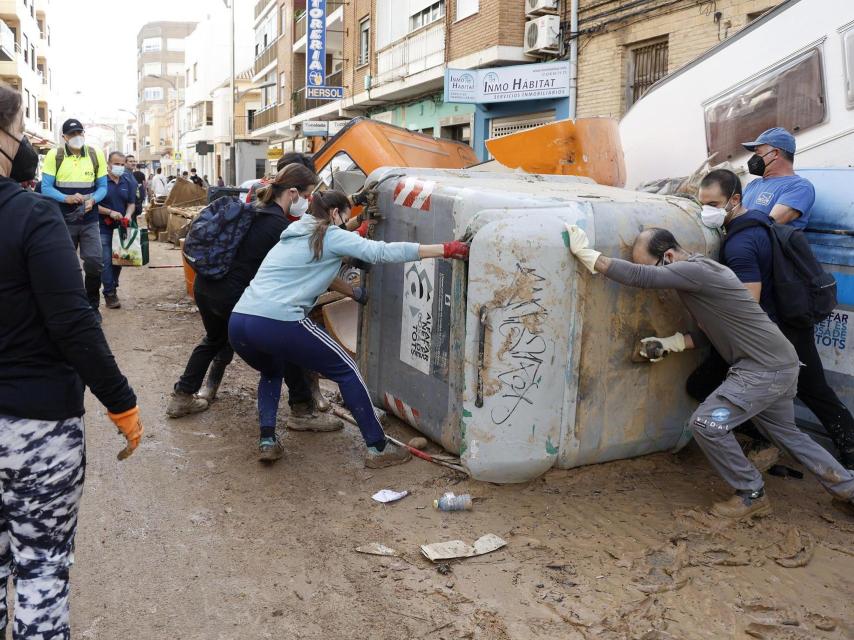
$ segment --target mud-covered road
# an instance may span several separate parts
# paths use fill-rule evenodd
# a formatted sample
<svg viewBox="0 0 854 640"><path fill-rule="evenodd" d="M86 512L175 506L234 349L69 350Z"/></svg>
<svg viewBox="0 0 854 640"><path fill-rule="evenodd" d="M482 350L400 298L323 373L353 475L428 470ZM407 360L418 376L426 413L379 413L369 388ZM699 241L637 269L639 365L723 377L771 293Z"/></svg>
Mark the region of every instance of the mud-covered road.
<svg viewBox="0 0 854 640"><path fill-rule="evenodd" d="M563 639L854 639L854 523L830 509L830 499L814 480L767 478L775 514L756 523L725 527L703 514L710 504L729 494L694 446L678 457L665 454L568 471L554 471L526 485L497 486L471 481L417 459L397 468L370 471L362 467L363 444L354 426L333 434L289 433L285 438L287 457L271 467L256 462L255 374L238 360L228 371L218 400L207 413L175 421L164 418L166 398L202 328L184 295L182 269L125 269L120 292L125 307L104 313L104 327L118 361L138 394L147 433L137 454L122 464L115 459L122 443L94 398L87 396L88 471L73 573L72 621L75 638L97 640L165 638L185 640L256 639ZM445 575L420 555L420 544L455 539L472 541L488 532L503 537L509 544L491 555L452 563ZM433 511L431 501L447 490L470 492L476 499L474 511L448 514ZM378 541L400 552L399 559L361 555L354 547ZM383 488L411 491L412 495L390 506L372 502L370 495ZM152 264L179 264L179 253L154 242ZM407 438L415 434L395 424L389 430Z"/></svg>

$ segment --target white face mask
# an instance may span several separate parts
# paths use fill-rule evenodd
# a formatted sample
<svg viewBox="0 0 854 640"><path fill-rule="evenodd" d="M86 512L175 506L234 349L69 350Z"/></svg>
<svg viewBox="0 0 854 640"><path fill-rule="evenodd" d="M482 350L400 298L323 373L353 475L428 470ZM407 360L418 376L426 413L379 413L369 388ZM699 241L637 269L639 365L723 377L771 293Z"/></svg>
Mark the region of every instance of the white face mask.
<svg viewBox="0 0 854 640"><path fill-rule="evenodd" d="M289 213L292 217L299 218L303 216L307 212L309 205L309 201L301 196L300 195L295 203L292 203L289 209Z"/></svg>
<svg viewBox="0 0 854 640"><path fill-rule="evenodd" d="M714 229L718 229L723 226L727 213L726 209L722 208L714 207L710 205L702 205L701 219L703 224L708 227Z"/></svg>
<svg viewBox="0 0 854 640"><path fill-rule="evenodd" d="M83 147L85 142L85 138L81 135L77 135L69 139L68 142L69 147L73 149L79 149Z"/></svg>
<svg viewBox="0 0 854 640"><path fill-rule="evenodd" d="M119 177L123 175L125 171L125 166L121 165L112 165L111 168L111 172L114 176Z"/></svg>

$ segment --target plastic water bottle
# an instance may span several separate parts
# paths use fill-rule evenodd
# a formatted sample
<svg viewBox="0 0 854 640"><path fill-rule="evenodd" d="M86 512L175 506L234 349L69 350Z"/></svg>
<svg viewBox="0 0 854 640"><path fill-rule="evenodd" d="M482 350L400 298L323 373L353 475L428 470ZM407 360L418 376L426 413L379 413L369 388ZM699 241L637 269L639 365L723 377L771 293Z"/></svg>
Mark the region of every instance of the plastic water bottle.
<svg viewBox="0 0 854 640"><path fill-rule="evenodd" d="M457 496L452 492L447 492L439 499L433 501L434 508L443 511L453 511L472 510L472 499L469 494L465 494Z"/></svg>

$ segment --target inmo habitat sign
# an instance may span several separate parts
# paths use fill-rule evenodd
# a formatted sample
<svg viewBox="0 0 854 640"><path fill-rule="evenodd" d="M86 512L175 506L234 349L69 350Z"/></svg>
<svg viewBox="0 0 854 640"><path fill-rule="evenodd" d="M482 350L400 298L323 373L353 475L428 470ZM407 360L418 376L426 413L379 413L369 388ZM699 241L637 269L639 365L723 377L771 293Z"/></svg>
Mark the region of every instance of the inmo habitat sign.
<svg viewBox="0 0 854 640"><path fill-rule="evenodd" d="M488 103L568 97L570 82L570 62L562 62L518 65L481 69L447 69L445 74L444 93L444 101L452 103Z"/></svg>

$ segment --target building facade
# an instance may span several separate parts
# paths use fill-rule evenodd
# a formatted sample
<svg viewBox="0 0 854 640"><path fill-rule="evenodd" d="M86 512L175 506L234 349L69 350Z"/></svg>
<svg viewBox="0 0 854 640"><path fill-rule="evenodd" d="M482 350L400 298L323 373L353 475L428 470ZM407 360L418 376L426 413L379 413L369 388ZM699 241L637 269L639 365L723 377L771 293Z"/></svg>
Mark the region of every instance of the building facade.
<svg viewBox="0 0 854 640"><path fill-rule="evenodd" d="M45 149L53 145L54 114L52 57L51 52L50 0L0 0L0 79L21 92L23 105L25 131L35 146Z"/></svg>
<svg viewBox="0 0 854 640"><path fill-rule="evenodd" d="M604 116L619 117L658 79L675 71L741 29L762 14L780 4L781 0L648 0L631 2L592 0L579 0L577 41L578 45L578 117ZM569 3L564 1L562 21L565 49L571 41Z"/></svg>
<svg viewBox="0 0 854 640"><path fill-rule="evenodd" d="M185 71L185 39L195 28L196 22L150 22L141 28L137 37L138 88L137 127L138 160L150 169L162 166L166 172L179 165L180 160L179 149L180 111L179 106L183 98Z"/></svg>

